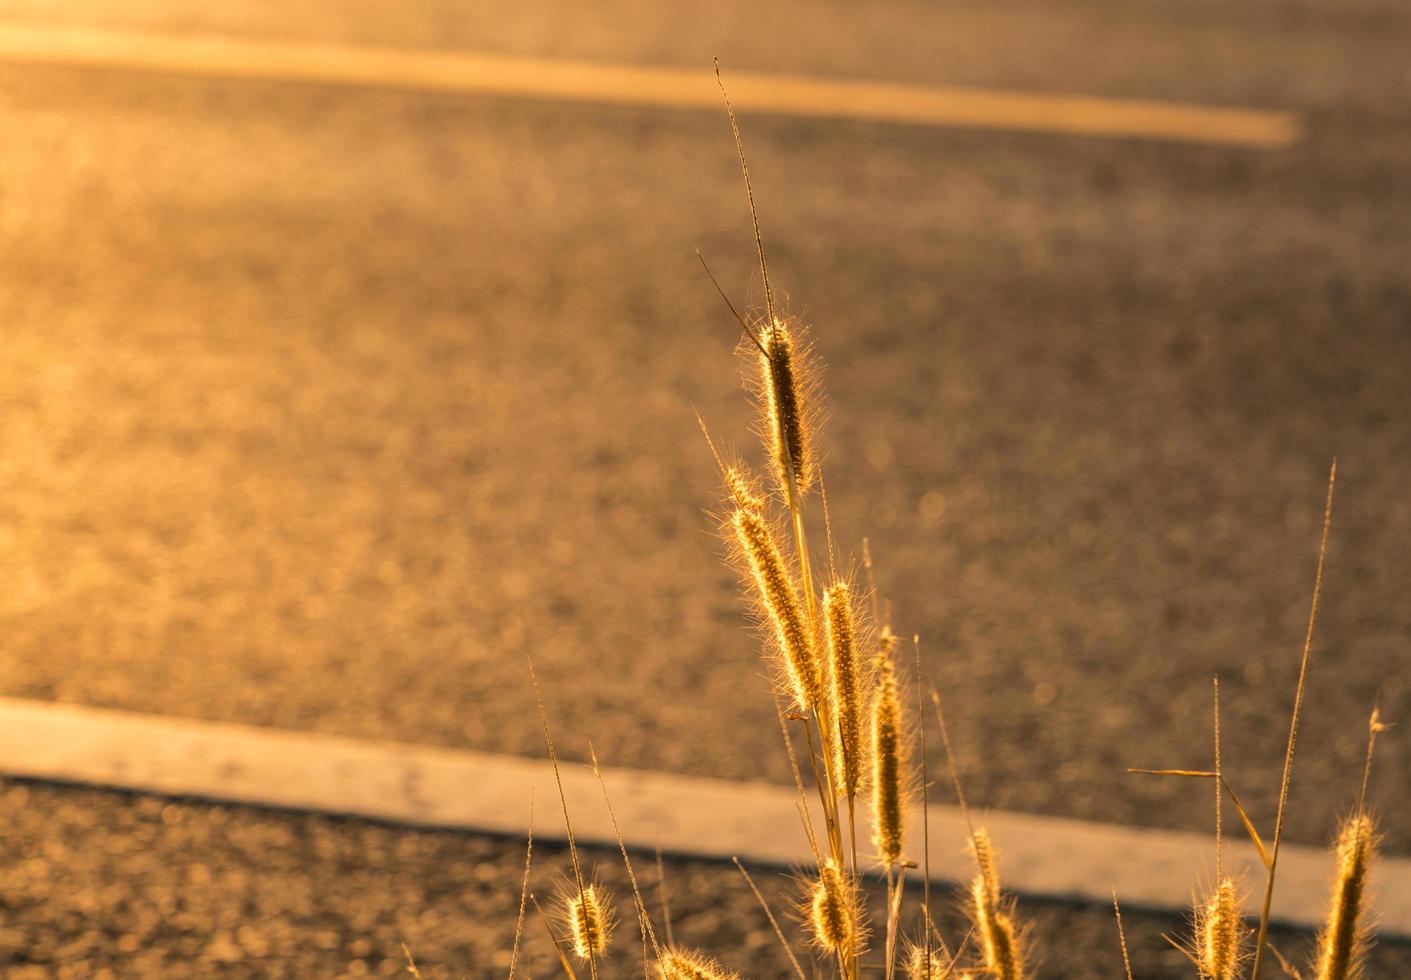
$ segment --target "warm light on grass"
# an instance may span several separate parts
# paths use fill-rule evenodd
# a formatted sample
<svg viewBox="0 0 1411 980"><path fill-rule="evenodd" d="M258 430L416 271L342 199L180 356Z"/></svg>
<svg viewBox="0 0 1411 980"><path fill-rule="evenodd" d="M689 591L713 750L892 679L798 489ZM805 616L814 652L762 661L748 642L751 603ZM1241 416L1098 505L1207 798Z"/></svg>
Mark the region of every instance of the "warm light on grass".
<svg viewBox="0 0 1411 980"><path fill-rule="evenodd" d="M812 957L812 975L858 980L864 975L915 980L964 977L1021 980L1033 974L1032 957L1012 899L1002 893L995 847L985 829L972 824L938 692L922 673L918 639L914 678L903 678L893 657L896 637L880 617L869 552L863 549L868 591L862 594L835 570L835 541L821 490L828 577L815 582L807 532L821 530L805 509L810 489L824 486L806 346L801 346L798 325L777 315L742 142L727 97L726 104L749 202L766 308L753 323L737 314L761 415L762 453L774 475L773 489L765 491L743 463L725 464L711 442L724 485L728 511L722 527L748 583L749 600L766 632L766 659L776 666L779 722L795 778L802 827L814 860L801 876L805 893L798 912ZM1272 850L1268 849L1224 775L1220 751L1218 678L1215 684L1215 770L1138 770L1214 780L1216 806L1215 887L1194 906L1194 932L1185 948L1195 972L1210 980L1236 980L1252 958L1251 980L1257 979L1263 949L1331 519L1335 466L1331 475L1315 588L1283 771ZM959 900L973 924L953 956L933 921L928 880L915 907L903 912L908 870L903 844L909 785L926 784L911 762L927 745L907 727L901 692L908 682L931 695L954 789L967 825L977 873ZM1320 940L1317 980L1354 980L1367 934L1366 881L1376 843L1364 800L1378 720L1374 713L1360 803L1339 837L1337 878L1328 924ZM1220 837L1225 794L1229 794L1269 873L1253 957L1246 956L1239 884L1222 872ZM632 885L644 975L653 969L660 980L725 980L736 977L706 953L681 948L668 933L662 943L618 831L619 848ZM569 829L575 888L565 897L566 945L598 976L598 961L613 955L608 940L614 915L606 894L585 880ZM858 858L856 800L870 795L876 856L886 883L887 911L871 950L859 883L879 866ZM736 861L799 980L811 977L754 881ZM1134 975L1114 894L1122 968ZM566 976L575 975L552 927L550 933ZM557 761L545 718L544 739L557 774ZM923 816L923 850L930 833Z"/></svg>

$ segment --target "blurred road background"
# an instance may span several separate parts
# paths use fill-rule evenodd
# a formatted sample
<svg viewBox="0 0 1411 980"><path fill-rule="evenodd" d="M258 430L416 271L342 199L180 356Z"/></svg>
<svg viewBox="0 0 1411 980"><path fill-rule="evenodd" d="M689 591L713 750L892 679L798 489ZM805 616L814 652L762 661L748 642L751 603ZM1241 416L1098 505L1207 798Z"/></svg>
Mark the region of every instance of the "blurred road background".
<svg viewBox="0 0 1411 980"><path fill-rule="evenodd" d="M4 694L538 756L523 654L534 653L566 757L585 759L588 736L612 764L735 778L787 779L754 638L714 529L715 475L692 412L752 454L728 314L697 266L698 247L739 301L759 301L746 208L724 114L0 63L0 671ZM734 68L1295 110L1304 139L1278 151L747 116L742 119L776 283L810 322L827 372L826 474L835 531L852 552L869 536L899 631L919 632L977 805L1194 830L1210 823L1208 792L1124 775L1128 765L1207 765L1210 674L1222 675L1227 771L1259 819L1270 820L1311 586L1329 459L1340 457L1338 502L1289 825L1290 840L1323 842L1356 794L1367 714L1377 691L1392 722L1411 704L1411 393L1411 11L1393 2L1114 2L713 4L683 11L631 0L591 5L230 2L218 5L3 0L5 20L663 65ZM171 808L121 795L12 786L6 810L49 814L2 845L13 855L44 853L73 818L85 833L0 898L22 923L75 901L77 924L35 953L34 932L12 924L4 954L49 976L135 969L112 944L137 926L99 918L52 883L101 852L112 903L135 903L110 855L143 851ZM397 928L371 954L348 945L387 926L326 910L337 936L293 974L395 970ZM306 870L324 860L298 818L229 811L261 854ZM389 834L418 868L441 863L427 848L482 850L513 868L515 847L331 823L333 834ZM486 962L490 939L451 919L420 937L433 968ZM1388 815L1411 806L1404 735L1384 740L1372 793ZM240 942L232 923L223 975L280 975L281 945ZM1411 854L1411 823L1386 819L1387 848ZM209 822L215 809L173 804L176 819ZM1086 976L1053 954L1052 975Z"/></svg>

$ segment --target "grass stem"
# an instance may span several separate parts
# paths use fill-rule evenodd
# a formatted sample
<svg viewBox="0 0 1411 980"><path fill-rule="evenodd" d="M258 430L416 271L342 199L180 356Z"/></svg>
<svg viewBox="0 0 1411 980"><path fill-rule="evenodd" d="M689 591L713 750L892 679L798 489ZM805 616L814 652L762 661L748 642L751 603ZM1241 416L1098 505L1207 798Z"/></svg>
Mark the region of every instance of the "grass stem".
<svg viewBox="0 0 1411 980"><path fill-rule="evenodd" d="M1337 460L1334 456L1330 470L1321 539L1319 549L1313 594L1291 719L1281 782L1271 856L1261 910L1253 964L1249 980L1259 980L1267 938L1278 859L1299 724L1304 696L1313 635L1321 592L1328 540L1332 517L1337 468Z"/></svg>

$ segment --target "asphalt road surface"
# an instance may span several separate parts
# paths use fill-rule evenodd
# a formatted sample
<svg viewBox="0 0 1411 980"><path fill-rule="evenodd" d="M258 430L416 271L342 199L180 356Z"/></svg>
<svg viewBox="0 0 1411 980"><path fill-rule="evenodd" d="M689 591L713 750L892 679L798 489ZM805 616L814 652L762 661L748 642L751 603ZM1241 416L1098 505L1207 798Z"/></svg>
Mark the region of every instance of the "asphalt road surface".
<svg viewBox="0 0 1411 980"><path fill-rule="evenodd" d="M0 790L0 813L7 831L0 840L0 972L15 980L51 978L328 977L406 976L402 943L407 944L427 980L502 977L507 973L524 858L523 844L469 835L410 830L313 815L285 814L38 785L13 784ZM732 866L712 862L667 861L662 892L652 854L637 854L644 896L664 932L663 897L677 942L713 952L757 980L795 977L746 883ZM1022 899L1018 908L1040 976L1080 980L1107 980L1124 975L1112 910ZM1126 908L1122 915L1136 976L1149 980L1186 980L1194 971L1161 936L1189 933L1180 919ZM584 856L622 917L604 977L634 977L641 968L628 884L615 854L589 851ZM536 842L530 888L551 915L572 871L563 847ZM755 879L789 935L798 935L799 886L791 878L756 869ZM540 978L559 975L541 921L530 911L519 967ZM1381 942L1371 950L1369 977L1401 977L1411 970L1411 944ZM938 889L933 898L936 920L952 939L967 934L956 894ZM1304 963L1311 944L1308 936L1275 929L1272 939L1287 956ZM871 890L868 906L874 922L885 905L881 888Z"/></svg>
<svg viewBox="0 0 1411 980"><path fill-rule="evenodd" d="M534 755L541 749L522 657L534 654L566 757L583 758L590 735L605 762L734 778L787 779L754 635L709 513L719 500L694 408L721 438L753 454L729 316L695 263L699 247L737 299L759 301L742 190L723 114L0 64L0 669L4 694ZM776 283L810 322L826 369L825 469L834 530L848 553L868 536L899 631L921 634L926 668L943 692L972 800L982 806L1190 829L1211 823L1206 791L1123 774L1128 765L1208 765L1210 675L1222 676L1226 769L1259 820L1269 821L1308 609L1328 463L1339 456L1338 500L1290 815L1290 840L1323 842L1355 795L1372 698L1395 723L1411 704L1411 394L1411 134L1410 13L1393 3L1130 3L785 5L764 15L735 2L672 15L644 2L464 13L450 3L276 6L11 2L0 13L17 19L696 66L717 54L731 67L1288 108L1302 117L1305 139L1283 152L748 116L742 119ZM1404 733L1383 740L1372 790L1392 852L1411 853ZM125 831L103 821L93 831L120 847Z"/></svg>

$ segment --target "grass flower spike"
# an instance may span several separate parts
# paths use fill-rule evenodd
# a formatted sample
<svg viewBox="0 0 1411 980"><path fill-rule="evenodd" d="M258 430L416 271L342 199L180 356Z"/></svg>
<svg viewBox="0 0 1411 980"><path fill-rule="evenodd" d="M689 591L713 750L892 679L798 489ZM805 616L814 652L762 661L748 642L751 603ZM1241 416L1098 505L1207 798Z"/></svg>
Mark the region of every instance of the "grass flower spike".
<svg viewBox="0 0 1411 980"><path fill-rule="evenodd" d="M759 387L769 447L779 482L786 498L790 496L790 477L792 473L793 488L800 497L806 494L814 477L815 463L811 446L806 403L807 391L803 375L803 356L787 323L777 317L766 321L758 327L760 375Z"/></svg>
<svg viewBox="0 0 1411 980"><path fill-rule="evenodd" d="M820 867L818 876L812 885L808 910L810 923L815 939L819 946L846 959L859 949L860 929L858 918L859 912L855 887L846 874L835 862L829 859Z"/></svg>
<svg viewBox="0 0 1411 980"><path fill-rule="evenodd" d="M762 514L764 509L764 500L757 491L754 483L746 472L735 466L725 468L724 479L732 500L737 508L753 513Z"/></svg>
<svg viewBox="0 0 1411 980"><path fill-rule="evenodd" d="M872 705L870 752L874 839L880 859L887 865L899 864L902 857L905 748L902 736L900 703L896 675L890 658L884 652L879 658L877 691Z"/></svg>
<svg viewBox="0 0 1411 980"><path fill-rule="evenodd" d="M1001 904L1001 895L993 847L985 830L979 827L972 836L972 847L979 869L971 888L972 913L977 937L983 957L984 969L999 980L1020 980L1025 976L1017 931L1012 916Z"/></svg>
<svg viewBox="0 0 1411 980"><path fill-rule="evenodd" d="M857 648L855 621L851 589L845 582L836 582L824 592L824 621L828 643L831 686L830 695L831 716L834 720L836 772L841 776L841 789L850 797L855 796L860 780L862 737L862 680Z"/></svg>
<svg viewBox="0 0 1411 980"><path fill-rule="evenodd" d="M793 696L801 709L815 708L821 702L822 686L814 651L813 639L794 584L767 520L760 512L737 506L732 517L738 543L746 558L762 602L773 627Z"/></svg>
<svg viewBox="0 0 1411 980"><path fill-rule="evenodd" d="M658 980L738 980L738 974L727 971L714 960L698 952L672 948L664 949L657 964Z"/></svg>
<svg viewBox="0 0 1411 980"><path fill-rule="evenodd" d="M1332 904L1327 926L1319 937L1317 980L1355 980L1362 975L1361 959L1365 949L1366 925L1362 916L1368 872L1375 855L1375 836L1372 820L1363 813L1355 813L1344 825L1339 836L1336 849L1338 864Z"/></svg>
<svg viewBox="0 0 1411 980"><path fill-rule="evenodd" d="M1196 911L1198 950L1197 961L1202 976L1211 980L1232 980L1237 976L1241 960L1241 947L1244 929L1240 914L1237 890L1232 878L1223 878L1215 891Z"/></svg>
<svg viewBox="0 0 1411 980"><path fill-rule="evenodd" d="M596 885L587 885L582 891L567 897L565 914L574 951L579 958L586 960L601 957L607 948L613 924L611 911Z"/></svg>
<svg viewBox="0 0 1411 980"><path fill-rule="evenodd" d="M907 980L946 980L949 972L945 962L937 952L929 952L919 945L911 949L907 957L905 969Z"/></svg>
<svg viewBox="0 0 1411 980"><path fill-rule="evenodd" d="M922 946L916 945L911 947L907 955L904 968L906 980L971 980L972 976L969 972L955 970L952 959L942 950L933 949L929 952Z"/></svg>

